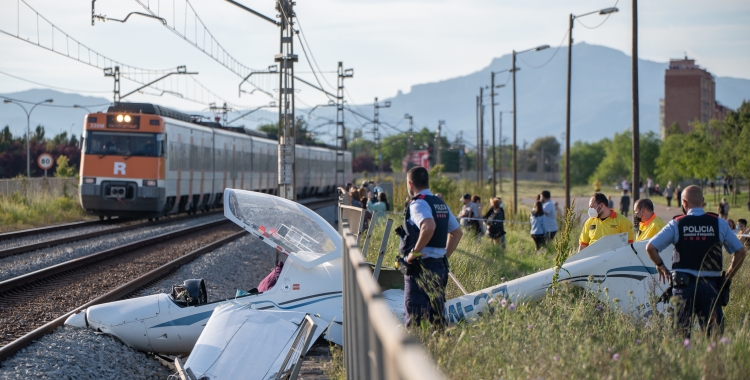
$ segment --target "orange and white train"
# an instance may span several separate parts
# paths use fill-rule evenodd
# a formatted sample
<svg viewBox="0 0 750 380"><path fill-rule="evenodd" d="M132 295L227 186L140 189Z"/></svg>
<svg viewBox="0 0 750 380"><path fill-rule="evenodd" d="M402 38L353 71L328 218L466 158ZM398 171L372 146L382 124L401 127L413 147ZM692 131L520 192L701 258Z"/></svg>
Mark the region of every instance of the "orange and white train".
<svg viewBox="0 0 750 380"><path fill-rule="evenodd" d="M278 169L277 141L260 132L248 131L244 133L220 128L219 124L196 121L189 115L149 103L120 103L104 112L85 115L83 136L79 192L81 203L88 213L104 218L114 216L156 218L175 213L205 211L221 205L224 188L234 188L276 194ZM296 145L296 189L299 198L333 193L340 184L335 183L336 150L330 147ZM344 152L344 183L352 180L351 153Z"/></svg>

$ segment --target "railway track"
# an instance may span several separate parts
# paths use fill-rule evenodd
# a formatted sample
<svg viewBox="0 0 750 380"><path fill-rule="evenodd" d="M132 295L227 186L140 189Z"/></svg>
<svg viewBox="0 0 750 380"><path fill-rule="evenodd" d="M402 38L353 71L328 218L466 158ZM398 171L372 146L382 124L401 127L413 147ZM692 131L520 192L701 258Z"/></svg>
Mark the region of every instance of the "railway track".
<svg viewBox="0 0 750 380"><path fill-rule="evenodd" d="M147 239L103 251L0 282L0 345L0 361L5 360L44 335L52 332L63 323L73 312L96 304L114 301L128 297L171 273L181 266L205 253L209 252L246 234L227 220L219 220L173 231ZM335 198L310 198L299 202L312 209L317 209L335 204Z"/></svg>
<svg viewBox="0 0 750 380"><path fill-rule="evenodd" d="M124 232L140 228L151 227L170 223L174 223L194 218L197 216L184 215L179 217L169 218L164 218L157 221L129 224L124 226L74 235L56 239L48 240L40 242L12 247L0 250L0 258L16 255L36 250L54 246L71 242L79 241L97 237L104 235ZM214 211L200 215L204 216L220 214L224 211ZM77 228L99 225L106 222L97 222L96 224L81 225ZM46 233L51 231L42 231L38 233ZM22 236L29 236L28 234Z"/></svg>
<svg viewBox="0 0 750 380"><path fill-rule="evenodd" d="M98 220L86 221L82 221L63 224L41 227L8 232L0 234L0 241L12 239L34 235L72 229L88 227L121 222L123 221L118 218L110 220L102 221Z"/></svg>

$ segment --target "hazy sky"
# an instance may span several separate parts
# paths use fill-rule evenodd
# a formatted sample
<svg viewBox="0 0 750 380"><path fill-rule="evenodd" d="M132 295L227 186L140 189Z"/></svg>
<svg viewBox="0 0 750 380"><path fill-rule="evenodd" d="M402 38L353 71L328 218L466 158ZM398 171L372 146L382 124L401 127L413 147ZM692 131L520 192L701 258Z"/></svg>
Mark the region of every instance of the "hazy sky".
<svg viewBox="0 0 750 380"><path fill-rule="evenodd" d="M569 12L579 14L615 5L614 1L590 0L563 1L559 0L515 1L500 0L428 1L298 0L296 10L303 32L322 71L335 71L338 60L354 70L354 78L345 80L350 103L370 103L375 96L382 99L395 95L399 89L407 93L412 85L460 76L481 69L494 57L543 44L559 47L566 32ZM639 57L663 62L687 54L715 75L750 78L750 2L746 0L688 0L678 1L647 0L639 2ZM187 65L188 70L200 72L198 79L216 93L233 103L248 107L266 104L272 98L259 92L238 98L238 77L168 30L157 20L134 16L124 24L110 21L90 26L91 1L24 0L58 27L100 53L133 66L158 69ZM103 76L101 71L4 34L0 34L0 71L46 84L77 90L103 91L102 96L111 98L112 80ZM278 28L222 0L190 0L193 6L219 42L236 58L249 67L261 69L273 63L273 56L278 53ZM590 30L577 23L574 30L575 41L609 46L631 54L631 1L617 2L620 12L613 15L598 29ZM18 24L18 0L0 0L0 30L34 39L36 17L21 3L20 28ZM135 0L97 0L97 13L121 19L130 12L144 10ZM184 0L141 0L172 23L175 17L182 26ZM134 95L127 100L160 103L187 110L196 110L206 107L169 96ZM0 74L0 94L40 87ZM301 87L299 106L325 103L326 98L310 88ZM241 0L243 4L273 18L275 14L272 0ZM300 57L297 69L301 77L314 81L296 39L295 48ZM555 50L523 56L529 64L543 64ZM605 18L592 14L579 20L589 26L596 26ZM123 81L123 94L137 87L131 82ZM335 74L324 74L330 83L335 85ZM7 107L0 107L0 113L11 112ZM65 40L55 39L58 49ZM565 59L562 51L555 59Z"/></svg>

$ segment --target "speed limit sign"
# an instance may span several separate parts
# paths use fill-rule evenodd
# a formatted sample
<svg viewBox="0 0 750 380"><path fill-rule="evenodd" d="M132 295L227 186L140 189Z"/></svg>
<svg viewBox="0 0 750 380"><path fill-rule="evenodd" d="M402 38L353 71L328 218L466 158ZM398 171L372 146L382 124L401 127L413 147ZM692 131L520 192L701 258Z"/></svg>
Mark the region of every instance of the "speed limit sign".
<svg viewBox="0 0 750 380"><path fill-rule="evenodd" d="M53 165L53 158L50 154L46 153L42 153L38 158L38 164L41 169L45 170L45 178L46 176L46 171L52 167Z"/></svg>

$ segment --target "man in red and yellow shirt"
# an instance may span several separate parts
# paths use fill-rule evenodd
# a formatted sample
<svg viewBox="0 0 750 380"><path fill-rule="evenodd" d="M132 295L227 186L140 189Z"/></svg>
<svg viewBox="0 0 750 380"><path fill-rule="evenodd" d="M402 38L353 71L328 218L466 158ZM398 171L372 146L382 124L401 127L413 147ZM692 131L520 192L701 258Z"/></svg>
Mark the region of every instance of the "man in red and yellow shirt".
<svg viewBox="0 0 750 380"><path fill-rule="evenodd" d="M619 215L612 209L608 207L608 199L603 193L596 193L590 199L588 212L589 218L584 224L579 241L579 252L597 240L606 236L625 232L628 233L628 243L632 243L634 235L632 223L626 217Z"/></svg>
<svg viewBox="0 0 750 380"><path fill-rule="evenodd" d="M639 223L636 241L649 240L665 227L666 223L659 217L655 213L653 204L650 199L644 198L635 202L634 207L634 215Z"/></svg>

